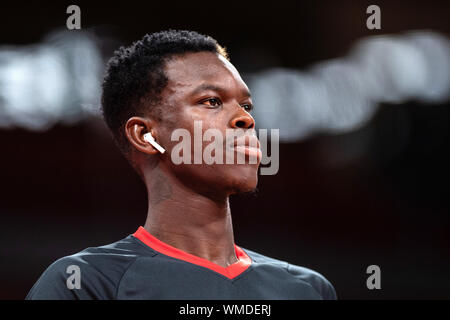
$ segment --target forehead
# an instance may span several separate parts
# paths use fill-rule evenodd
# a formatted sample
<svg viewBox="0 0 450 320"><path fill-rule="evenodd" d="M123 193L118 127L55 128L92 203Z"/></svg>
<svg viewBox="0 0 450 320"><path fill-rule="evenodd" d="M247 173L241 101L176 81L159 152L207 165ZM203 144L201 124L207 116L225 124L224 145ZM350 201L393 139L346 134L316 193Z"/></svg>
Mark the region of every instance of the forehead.
<svg viewBox="0 0 450 320"><path fill-rule="evenodd" d="M236 88L240 90L244 89L248 89L236 68L227 60L219 54L211 52L200 52L196 53L190 53L174 56L165 63L165 72L169 80L167 88L171 93L188 90L195 88L199 85L206 83L223 87L230 89Z"/></svg>

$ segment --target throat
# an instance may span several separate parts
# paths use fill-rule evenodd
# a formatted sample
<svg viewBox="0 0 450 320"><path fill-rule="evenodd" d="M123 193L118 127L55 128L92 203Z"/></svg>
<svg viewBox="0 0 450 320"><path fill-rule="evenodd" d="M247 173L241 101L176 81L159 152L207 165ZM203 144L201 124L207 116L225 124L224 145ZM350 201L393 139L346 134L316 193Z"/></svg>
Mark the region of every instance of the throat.
<svg viewBox="0 0 450 320"><path fill-rule="evenodd" d="M168 200L158 204L157 208L152 208L149 204L149 210L146 222L144 227L149 233L162 242L183 252L206 260L225 268L237 262L238 258L236 256L231 214L228 200L222 205L203 199L194 201L191 201L191 205L185 202L180 202Z"/></svg>

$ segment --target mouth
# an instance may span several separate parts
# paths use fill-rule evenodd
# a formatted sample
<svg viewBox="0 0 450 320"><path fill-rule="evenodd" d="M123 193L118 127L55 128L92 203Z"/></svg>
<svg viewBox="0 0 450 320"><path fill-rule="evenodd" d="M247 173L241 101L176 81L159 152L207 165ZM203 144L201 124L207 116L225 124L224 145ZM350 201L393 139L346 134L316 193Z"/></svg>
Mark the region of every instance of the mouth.
<svg viewBox="0 0 450 320"><path fill-rule="evenodd" d="M238 138L234 141L234 145L232 147L236 152L245 155L246 162L250 162L251 159L256 164L260 162L262 157L262 154L259 141L257 137L253 135L245 135Z"/></svg>

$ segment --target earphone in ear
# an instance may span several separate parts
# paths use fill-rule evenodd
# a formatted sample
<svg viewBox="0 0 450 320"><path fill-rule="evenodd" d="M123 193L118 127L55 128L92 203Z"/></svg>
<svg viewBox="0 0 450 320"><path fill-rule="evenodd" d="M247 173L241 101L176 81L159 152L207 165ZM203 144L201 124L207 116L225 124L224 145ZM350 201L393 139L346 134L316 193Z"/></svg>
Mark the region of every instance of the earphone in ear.
<svg viewBox="0 0 450 320"><path fill-rule="evenodd" d="M146 140L148 142L155 148L160 152L163 154L165 151L165 149L160 146L155 140L151 133L145 133L144 136L144 140Z"/></svg>

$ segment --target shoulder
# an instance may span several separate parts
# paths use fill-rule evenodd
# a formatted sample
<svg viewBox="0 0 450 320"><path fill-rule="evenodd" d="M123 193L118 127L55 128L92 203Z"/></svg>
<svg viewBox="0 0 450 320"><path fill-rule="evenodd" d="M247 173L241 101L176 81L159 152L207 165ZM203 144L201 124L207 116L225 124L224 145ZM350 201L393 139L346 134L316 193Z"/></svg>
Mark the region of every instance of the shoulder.
<svg viewBox="0 0 450 320"><path fill-rule="evenodd" d="M252 259L252 261L260 265L269 265L277 267L284 270L290 274L294 279L300 280L307 283L313 287L316 292L325 300L337 300L337 295L334 287L328 279L320 273L311 269L304 267L292 264L285 261L280 260L266 256L251 250L245 249L245 251Z"/></svg>
<svg viewBox="0 0 450 320"><path fill-rule="evenodd" d="M27 295L26 299L114 299L118 282L129 267L135 260L141 256L139 251L140 247L130 236L114 243L104 246L87 248L75 254L63 257L55 261L46 269Z"/></svg>
<svg viewBox="0 0 450 320"><path fill-rule="evenodd" d="M287 271L297 278L305 281L311 284L312 287L316 289L323 299L328 300L336 300L337 296L336 292L333 286L328 279L327 279L321 274L311 269L291 264L287 264Z"/></svg>

